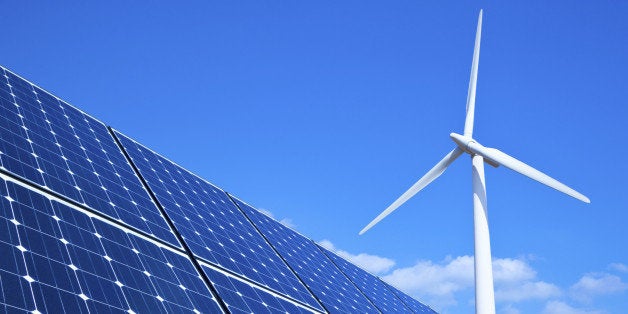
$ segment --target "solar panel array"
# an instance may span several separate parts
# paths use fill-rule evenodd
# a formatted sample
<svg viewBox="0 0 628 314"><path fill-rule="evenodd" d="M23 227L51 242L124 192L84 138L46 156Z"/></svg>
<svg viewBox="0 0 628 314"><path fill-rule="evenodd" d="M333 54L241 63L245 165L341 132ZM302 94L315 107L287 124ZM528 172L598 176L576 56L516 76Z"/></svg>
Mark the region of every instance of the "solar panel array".
<svg viewBox="0 0 628 314"><path fill-rule="evenodd" d="M162 216L112 138L105 125L8 71L3 71L3 81L0 85L0 152L0 168L31 182L50 191L55 192L121 222L132 226L176 246L179 244Z"/></svg>
<svg viewBox="0 0 628 314"><path fill-rule="evenodd" d="M369 298L378 309L385 313L398 313L407 312L409 309L382 281L355 265L350 263L337 255L322 247L318 246L318 247L349 279L354 284Z"/></svg>
<svg viewBox="0 0 628 314"><path fill-rule="evenodd" d="M61 312L81 313L94 312L162 313L182 312L209 313L435 313L431 309L361 269L190 172L0 66L0 255L0 312L54 313Z"/></svg>
<svg viewBox="0 0 628 314"><path fill-rule="evenodd" d="M69 313L127 311L143 313L195 311L213 313L221 311L216 299L198 276L190 261L184 254L159 245L107 221L103 221L83 211L73 208L61 200L48 197L4 177L0 182L2 224L0 242L1 251L3 255L0 276L2 291L0 302L3 312L13 312L17 310L46 313Z"/></svg>

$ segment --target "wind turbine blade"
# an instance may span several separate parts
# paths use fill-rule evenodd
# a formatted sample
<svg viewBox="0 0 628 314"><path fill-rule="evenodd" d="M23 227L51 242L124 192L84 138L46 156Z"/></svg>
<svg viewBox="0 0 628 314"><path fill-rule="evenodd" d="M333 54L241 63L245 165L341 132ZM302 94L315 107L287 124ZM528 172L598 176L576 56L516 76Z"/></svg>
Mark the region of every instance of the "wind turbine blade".
<svg viewBox="0 0 628 314"><path fill-rule="evenodd" d="M478 154L497 163L513 170L530 178L564 193L586 203L590 203L589 198L560 182L524 163L494 148L488 148L476 143L469 143L469 149L473 152Z"/></svg>
<svg viewBox="0 0 628 314"><path fill-rule="evenodd" d="M478 70L481 38L482 18L483 11L481 10L479 14L474 49L471 71L468 91L466 109L466 116L464 130L464 136L472 137L474 122L475 101L476 95L476 90Z"/></svg>
<svg viewBox="0 0 628 314"><path fill-rule="evenodd" d="M359 232L359 236L363 234L372 227L391 213L425 187L441 175L453 161L461 155L463 151L457 147L449 153L430 170L412 186L364 228Z"/></svg>

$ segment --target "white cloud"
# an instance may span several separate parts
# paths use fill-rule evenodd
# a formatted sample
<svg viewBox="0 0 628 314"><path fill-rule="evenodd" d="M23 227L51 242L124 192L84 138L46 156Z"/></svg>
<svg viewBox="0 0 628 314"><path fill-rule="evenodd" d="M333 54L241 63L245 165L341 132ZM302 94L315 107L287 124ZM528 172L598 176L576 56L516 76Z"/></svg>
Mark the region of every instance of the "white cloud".
<svg viewBox="0 0 628 314"><path fill-rule="evenodd" d="M420 260L410 267L393 268L396 262L389 258L365 253L353 254L335 247L330 240L319 241L320 245L373 274L381 276L383 280L439 311L445 313L450 309L461 309L457 305L461 304L473 307L474 267L474 257L468 255L453 257L449 256L439 262ZM493 276L495 287L495 300L500 313L513 314L522 313L517 307L524 306L521 302L550 300L543 309L542 314L602 314L600 310L576 308L565 302L563 289L554 284L537 279L537 273L528 262L534 260L533 256L493 259ZM575 284L565 290L572 299L588 305L598 296L622 293L628 289L628 283L623 282L621 277L607 273L591 273L583 275ZM623 263L610 263L607 269L620 275L628 273L628 265ZM289 217L278 221L284 225L294 229L295 225ZM269 210L259 208L259 211L272 218L277 220Z"/></svg>
<svg viewBox="0 0 628 314"><path fill-rule="evenodd" d="M262 208L258 208L257 210L262 213L269 217L274 218L274 217L273 213L268 210Z"/></svg>
<svg viewBox="0 0 628 314"><path fill-rule="evenodd" d="M549 301L546 305L542 313L545 314L601 314L604 312L593 310L584 310L575 308L563 302L559 301Z"/></svg>
<svg viewBox="0 0 628 314"><path fill-rule="evenodd" d="M582 302L590 302L594 296L605 295L622 292L628 289L628 284L624 283L620 277L606 273L590 273L592 274L587 274L581 277L579 281L570 287L571 296L575 299Z"/></svg>
<svg viewBox="0 0 628 314"><path fill-rule="evenodd" d="M278 221L280 223L287 227L294 229L296 229L296 224L293 223L292 219L288 218L285 218ZM266 209L259 208L258 211L275 220L277 220L272 212Z"/></svg>
<svg viewBox="0 0 628 314"><path fill-rule="evenodd" d="M508 304L508 305L502 308L497 311L498 313L507 314L519 314L522 312L516 308L513 307L512 304Z"/></svg>
<svg viewBox="0 0 628 314"><path fill-rule="evenodd" d="M609 268L616 271L624 273L628 273L628 265L621 263L613 263L609 265Z"/></svg>
<svg viewBox="0 0 628 314"><path fill-rule="evenodd" d="M296 224L293 223L292 219L288 218L285 218L279 221L279 222L285 226L294 229L296 229Z"/></svg>
<svg viewBox="0 0 628 314"><path fill-rule="evenodd" d="M519 302L533 299L542 300L560 296L562 293L560 288L553 284L536 280L537 273L528 263L524 258L515 259L511 258L502 258L493 261L493 269L495 288L495 294L496 302Z"/></svg>
<svg viewBox="0 0 628 314"><path fill-rule="evenodd" d="M391 259L369 254L363 253L356 254L352 254L346 251L342 250L336 248L331 241L327 240L323 240L319 242L321 246L333 252L351 262L357 265L363 269L373 274L380 274L384 273L388 271L395 265L395 261Z"/></svg>
<svg viewBox="0 0 628 314"><path fill-rule="evenodd" d="M561 289L556 285L540 281L530 281L526 282L522 282L506 287L498 288L495 292L495 297L497 302L520 302L525 300L536 299L542 300L557 297L561 295Z"/></svg>
<svg viewBox="0 0 628 314"><path fill-rule="evenodd" d="M420 260L411 266L394 268L395 260L365 253L353 254L337 248L327 239L318 243L327 249L352 262L372 273L382 275L383 280L443 313L453 310L458 313L465 306L473 307L474 267L474 257L468 255L453 257L447 257L441 261ZM599 310L575 308L564 301L564 296L567 295L578 301L589 302L596 296L615 294L628 290L628 284L623 282L620 277L607 273L592 273L584 275L573 285L568 290L551 283L539 280L537 273L529 263L530 257L493 259L493 272L495 287L495 299L500 313L515 314L521 313L520 307L525 308L530 305L542 306L543 302L550 300L543 309L543 314L600 314ZM621 272L628 272L627 265L619 263L609 264L608 268Z"/></svg>
<svg viewBox="0 0 628 314"><path fill-rule="evenodd" d="M474 256L460 256L455 258L450 257L438 263L430 261L419 261L414 266L396 269L382 278L401 290L442 310L458 304L461 297L469 297L464 291L472 291L474 284ZM562 292L558 286L536 279L536 272L525 259L504 258L493 260L493 267L496 302L504 304L503 310L512 313L517 313L518 310L511 306L514 303L532 300L544 300L561 296Z"/></svg>
<svg viewBox="0 0 628 314"><path fill-rule="evenodd" d="M536 273L528 264L525 260L521 259L504 258L502 259L497 259L493 261L493 271L494 281L497 283L517 283L522 281L534 279L536 277Z"/></svg>
<svg viewBox="0 0 628 314"><path fill-rule="evenodd" d="M421 300L424 300L433 307L441 309L458 304L455 294L468 289L474 286L474 269L472 256L462 256L454 258L449 257L439 263L434 263L431 261L418 261L414 266L396 269L382 279L405 292Z"/></svg>
<svg viewBox="0 0 628 314"><path fill-rule="evenodd" d="M412 292L418 292L421 294L428 294L441 296L450 294L465 288L471 287L474 283L473 276L473 256L461 256L454 259L448 258L444 261L436 264L431 261L419 261L414 266L396 269L390 274L383 277L384 280L405 291Z"/></svg>

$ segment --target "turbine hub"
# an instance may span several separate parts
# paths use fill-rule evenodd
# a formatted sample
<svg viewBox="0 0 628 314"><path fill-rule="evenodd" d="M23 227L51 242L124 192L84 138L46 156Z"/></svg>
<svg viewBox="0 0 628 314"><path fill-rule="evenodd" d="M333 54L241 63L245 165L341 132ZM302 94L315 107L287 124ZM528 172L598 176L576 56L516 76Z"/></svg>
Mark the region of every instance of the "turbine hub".
<svg viewBox="0 0 628 314"><path fill-rule="evenodd" d="M500 163L490 157L485 155L480 152L484 149L489 149L491 148L486 148L472 138L462 135L455 133L451 133L450 136L455 143L457 144L460 149L472 156L479 155L483 157L484 162L496 168L499 167Z"/></svg>
<svg viewBox="0 0 628 314"><path fill-rule="evenodd" d="M453 133L450 133L450 136L460 149L469 154L474 155L475 153L470 150L469 145L472 143L477 143L473 138L462 135L455 133L451 132Z"/></svg>

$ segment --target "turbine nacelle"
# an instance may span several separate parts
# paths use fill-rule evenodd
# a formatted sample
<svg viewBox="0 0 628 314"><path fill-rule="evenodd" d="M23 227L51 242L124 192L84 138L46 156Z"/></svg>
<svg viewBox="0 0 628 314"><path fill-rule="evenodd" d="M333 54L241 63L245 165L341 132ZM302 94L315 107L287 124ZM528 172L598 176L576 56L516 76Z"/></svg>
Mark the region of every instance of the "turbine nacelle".
<svg viewBox="0 0 628 314"><path fill-rule="evenodd" d="M450 135L451 139L456 143L461 150L471 155L471 156L478 155L482 156L484 158L484 162L496 168L500 166L500 163L489 157L481 153L482 150L487 148L475 141L473 138L455 133L451 132Z"/></svg>
<svg viewBox="0 0 628 314"><path fill-rule="evenodd" d="M461 150L472 155L476 154L470 150L470 145L473 143L477 143L473 138L455 133L451 132L450 135L451 139L456 143Z"/></svg>

